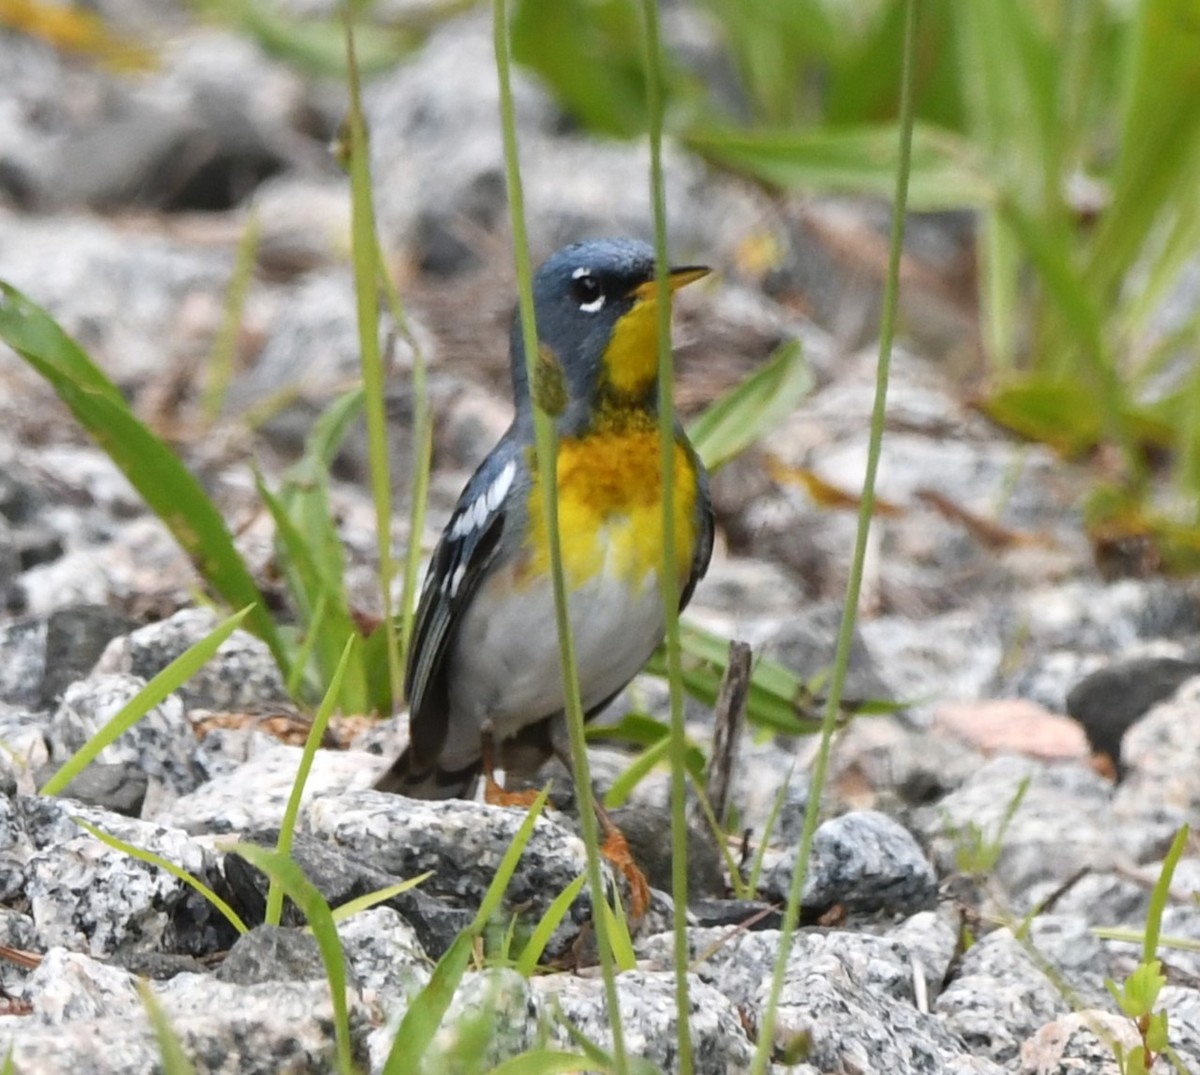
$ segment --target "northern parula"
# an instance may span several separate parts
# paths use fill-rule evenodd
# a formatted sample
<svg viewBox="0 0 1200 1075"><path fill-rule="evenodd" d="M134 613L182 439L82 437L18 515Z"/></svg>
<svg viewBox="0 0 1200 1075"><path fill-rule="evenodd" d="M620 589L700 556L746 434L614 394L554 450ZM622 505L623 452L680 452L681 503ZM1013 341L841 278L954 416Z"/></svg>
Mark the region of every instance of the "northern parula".
<svg viewBox="0 0 1200 1075"><path fill-rule="evenodd" d="M657 388L658 363L654 250L640 240L591 240L560 249L541 266L532 283L541 357L559 369L557 475L561 549L583 709L589 719L603 710L640 670L664 636L662 597L663 512ZM406 691L410 705L410 744L375 786L420 799L471 796L491 743L496 765L520 777L531 774L565 743L564 698L542 498L534 457L534 425L519 312L511 332L510 353L515 415L511 426L469 480L441 536L423 585L406 669ZM683 608L710 562L714 523L706 473L679 422L675 423L674 522L679 578L673 583ZM671 292L710 271L692 266L670 269Z"/></svg>

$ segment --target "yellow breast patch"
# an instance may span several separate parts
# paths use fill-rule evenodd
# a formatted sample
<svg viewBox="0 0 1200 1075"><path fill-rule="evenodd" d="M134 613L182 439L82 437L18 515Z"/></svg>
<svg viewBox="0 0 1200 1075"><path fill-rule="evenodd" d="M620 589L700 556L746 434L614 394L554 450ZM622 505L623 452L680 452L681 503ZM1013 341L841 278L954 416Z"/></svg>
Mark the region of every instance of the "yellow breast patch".
<svg viewBox="0 0 1200 1075"><path fill-rule="evenodd" d="M652 421L632 429L600 431L560 442L557 460L560 531L564 569L569 586L578 587L603 570L638 592L652 573L661 570L663 535L661 464L658 430ZM694 472L683 446L675 444L674 489L674 527L681 588L688 578L696 538L695 509L697 492ZM536 481L529 497L531 555L523 574L527 581L550 570L540 488Z"/></svg>

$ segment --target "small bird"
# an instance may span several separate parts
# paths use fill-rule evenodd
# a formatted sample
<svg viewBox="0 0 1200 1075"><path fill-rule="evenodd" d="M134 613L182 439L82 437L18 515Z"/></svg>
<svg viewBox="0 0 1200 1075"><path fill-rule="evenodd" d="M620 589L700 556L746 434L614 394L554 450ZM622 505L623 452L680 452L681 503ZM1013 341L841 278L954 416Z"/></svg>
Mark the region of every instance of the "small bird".
<svg viewBox="0 0 1200 1075"><path fill-rule="evenodd" d="M589 719L600 713L641 669L664 636L662 585L663 514L658 409L657 295L653 249L638 240L614 239L580 242L553 253L534 276L533 293L541 362L556 372L557 479L561 549L583 709ZM511 425L468 482L439 540L422 589L406 671L406 691L410 706L410 744L375 786L415 798L440 799L472 795L481 770L491 779L493 762L511 776L531 776L549 757L565 751L564 697L542 497L534 456L534 425L519 311L511 331L510 354L515 416ZM709 564L714 536L707 473L677 420L675 427L673 516L679 578L667 581L683 609ZM669 270L671 292L708 274L706 267L688 266Z"/></svg>

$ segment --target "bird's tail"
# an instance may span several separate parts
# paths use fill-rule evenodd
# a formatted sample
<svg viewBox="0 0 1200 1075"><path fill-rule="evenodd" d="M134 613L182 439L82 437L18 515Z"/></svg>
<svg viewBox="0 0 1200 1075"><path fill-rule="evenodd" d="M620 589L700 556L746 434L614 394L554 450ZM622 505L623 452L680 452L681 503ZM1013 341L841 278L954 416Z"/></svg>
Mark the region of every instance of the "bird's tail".
<svg viewBox="0 0 1200 1075"><path fill-rule="evenodd" d="M406 748L387 771L377 780L374 786L377 790L418 799L437 800L456 798L471 798L482 767L478 762L456 771L448 771L435 766L417 766L410 748Z"/></svg>

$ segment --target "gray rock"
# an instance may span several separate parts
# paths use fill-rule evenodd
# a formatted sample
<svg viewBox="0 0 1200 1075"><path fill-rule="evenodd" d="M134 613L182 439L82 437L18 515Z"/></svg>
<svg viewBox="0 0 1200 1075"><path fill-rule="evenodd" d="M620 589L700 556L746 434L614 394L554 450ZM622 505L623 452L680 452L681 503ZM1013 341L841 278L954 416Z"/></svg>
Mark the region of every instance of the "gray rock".
<svg viewBox="0 0 1200 1075"><path fill-rule="evenodd" d="M97 761L90 764L64 787L60 797L74 800L128 817L141 817L149 785L147 774L130 762L108 764ZM39 789L57 772L59 766L52 764L39 769L35 778Z"/></svg>
<svg viewBox="0 0 1200 1075"><path fill-rule="evenodd" d="M93 668L111 639L128 633L136 627L136 622L122 612L105 606L77 605L57 610L50 615L46 627L46 667L41 686L41 704L49 708L55 706L71 683L86 676Z"/></svg>
<svg viewBox="0 0 1200 1075"><path fill-rule="evenodd" d="M1195 761L1200 755L1200 681L1193 681L1181 688L1176 698L1155 708L1126 733L1122 751L1128 774L1114 798L1114 811L1121 822L1137 830L1144 825L1150 825L1156 837L1145 847L1130 846L1130 852L1137 861L1160 857L1175 830L1184 822L1194 823L1200 812L1200 774Z"/></svg>
<svg viewBox="0 0 1200 1075"><path fill-rule="evenodd" d="M172 694L150 710L97 756L99 761L140 772L149 782L144 809L151 813L196 787L200 778L193 761L195 738L180 699ZM137 676L99 674L71 684L47 727L55 762L61 763L95 736L147 683Z"/></svg>
<svg viewBox="0 0 1200 1075"><path fill-rule="evenodd" d="M935 872L911 834L894 820L873 810L849 813L820 824L815 834L802 902L803 913L816 917L838 905L851 915L906 914L930 908L935 900L937 880ZM796 859L794 849L764 875L763 890L770 898L786 900Z"/></svg>
<svg viewBox="0 0 1200 1075"><path fill-rule="evenodd" d="M965 855L977 844L986 848L999 843L998 855L988 877L1012 912L1023 913L1082 871L1110 869L1120 852L1112 837L1121 834L1113 814L1108 783L1079 764L1048 765L1003 755L985 763L958 789L935 805L914 812L912 818L919 837L929 845L935 862L942 871L950 874L961 868ZM1025 779L1029 785L1007 828L1004 821Z"/></svg>
<svg viewBox="0 0 1200 1075"><path fill-rule="evenodd" d="M424 892L474 909L480 903L498 865L524 819L525 811L460 801L422 801L371 791L361 791L315 798L301 813L300 831L336 846L343 853L369 860L377 868L404 879L432 869L434 875L421 885ZM505 906L519 909L535 923L553 900L587 868L582 840L545 816L539 818L506 893ZM592 915L586 891L580 895L557 930L547 952L557 954Z"/></svg>
<svg viewBox="0 0 1200 1075"><path fill-rule="evenodd" d="M33 920L27 915L6 907L0 907L0 945L21 951L36 953L40 943ZM16 996L31 971L13 960L7 958L0 961L0 996Z"/></svg>
<svg viewBox="0 0 1200 1075"><path fill-rule="evenodd" d="M805 1042L804 1059L819 1071L968 1071L998 1075L1004 1069L977 1054L938 1019L914 1006L913 967L900 945L874 938L808 933L797 938L797 946L788 963L778 1013L776 1040L778 1048L798 1047ZM756 993L756 1006L760 1011L769 991L769 977L763 977Z"/></svg>
<svg viewBox="0 0 1200 1075"><path fill-rule="evenodd" d="M168 804L154 815L156 821L195 833L226 833L280 825L295 782L303 751L260 735L252 743L260 751L243 764L228 767L225 772L210 779L190 794ZM316 754L304 790L304 801L308 802L317 796L352 789L367 789L386 765L385 759L354 752L320 750ZM207 761L212 769L211 753Z"/></svg>
<svg viewBox="0 0 1200 1075"><path fill-rule="evenodd" d="M627 1054L648 1060L655 1070L666 1072L678 1071L678 1019L674 974L633 970L620 975L624 987L619 991L620 1013ZM747 1069L754 1052L742 1026L732 998L694 976L689 976L689 1022L696 1075L718 1075ZM555 1005L587 1038L610 1050L612 1039L602 980L556 975L536 978L529 984L544 1011ZM572 1041L560 1025L552 1034L566 1048Z"/></svg>
<svg viewBox="0 0 1200 1075"><path fill-rule="evenodd" d="M41 685L46 669L46 621L39 616L0 623L0 703L37 708L41 706Z"/></svg>
<svg viewBox="0 0 1200 1075"><path fill-rule="evenodd" d="M245 711L290 702L281 675L265 643L243 631L235 631L221 646L212 659L178 691L188 709L201 708L220 712ZM96 671L124 672L150 679L190 647L212 632L219 621L208 609L184 609L168 619L139 629L126 637L110 643Z"/></svg>
<svg viewBox="0 0 1200 1075"><path fill-rule="evenodd" d="M164 870L107 847L72 821L77 816L126 842L161 855L212 886L223 887L214 854L178 830L169 830L64 800L22 796L13 801L11 853L20 864L19 882L42 942L104 955L137 948L158 948L170 952L203 955L232 942L232 927L193 889Z"/></svg>
<svg viewBox="0 0 1200 1075"><path fill-rule="evenodd" d="M945 1025L962 1039L974 1055L987 1057L1002 1065L1011 1066L1018 1058L1023 1042L1033 1036L1042 1025L1069 1012L1072 1006L1055 985L1031 959L1006 928L989 934L967 950L954 973L953 979L937 999L935 1009Z"/></svg>
<svg viewBox="0 0 1200 1075"><path fill-rule="evenodd" d="M414 998L429 983L433 964L422 947L415 930L397 911L387 906L377 906L355 915L338 925L338 932L346 962L364 998L378 1003L390 1018L403 1013Z"/></svg>
<svg viewBox="0 0 1200 1075"><path fill-rule="evenodd" d="M362 856L344 854L330 844L299 833L293 839L292 858L333 909L351 900L379 891L404 879L384 871ZM433 958L441 957L457 935L473 920L473 910L453 907L418 888L395 895L384 904L391 914L399 913L425 951ZM262 921L269 887L266 877L236 854L224 859L224 873L236 903L249 921ZM267 847L275 847L279 831L261 830L241 834L244 841ZM398 949L404 949L407 944L399 927L388 927L387 932ZM284 922L298 925L299 914L289 914L290 903L284 902ZM408 959L397 962L396 967L407 965ZM353 927L346 936L353 936L357 927ZM361 916L355 916L350 922L357 922Z"/></svg>
<svg viewBox="0 0 1200 1075"><path fill-rule="evenodd" d="M296 929L260 925L239 937L215 973L216 980L243 985L253 985L267 982L324 981L326 974L320 950L312 934Z"/></svg>

